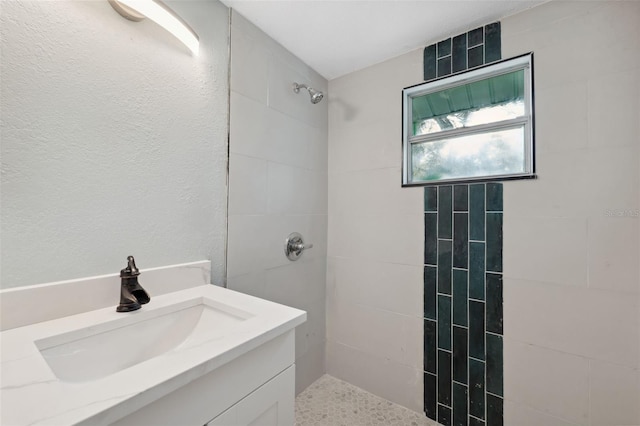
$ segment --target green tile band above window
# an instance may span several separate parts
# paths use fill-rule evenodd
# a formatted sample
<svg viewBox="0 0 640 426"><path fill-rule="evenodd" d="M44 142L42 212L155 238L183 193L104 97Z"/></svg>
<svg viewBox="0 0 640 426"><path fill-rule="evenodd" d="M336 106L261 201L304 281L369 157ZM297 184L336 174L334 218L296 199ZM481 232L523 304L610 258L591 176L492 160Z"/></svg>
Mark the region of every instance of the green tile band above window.
<svg viewBox="0 0 640 426"><path fill-rule="evenodd" d="M436 64L436 44L426 47L424 53L423 61L424 71L424 80L430 80L435 79L437 75Z"/></svg>
<svg viewBox="0 0 640 426"><path fill-rule="evenodd" d="M500 22L495 22L449 39L431 45L425 48L423 64L424 80L428 81L433 79L493 62L501 59L501 31ZM437 59L450 56L449 63L443 62L441 68L437 67Z"/></svg>
<svg viewBox="0 0 640 426"><path fill-rule="evenodd" d="M490 63L501 59L501 39L500 22L492 23L484 27L484 54L485 58L484 63Z"/></svg>
<svg viewBox="0 0 640 426"><path fill-rule="evenodd" d="M438 58L440 58L451 55L451 40L450 38L437 43L437 54Z"/></svg>
<svg viewBox="0 0 640 426"><path fill-rule="evenodd" d="M468 39L468 44L470 48L478 45L482 45L484 41L483 36L483 28L481 27L470 31L467 33Z"/></svg>
<svg viewBox="0 0 640 426"><path fill-rule="evenodd" d="M456 73L467 69L467 41L467 34L463 34L453 38L452 55L452 73Z"/></svg>

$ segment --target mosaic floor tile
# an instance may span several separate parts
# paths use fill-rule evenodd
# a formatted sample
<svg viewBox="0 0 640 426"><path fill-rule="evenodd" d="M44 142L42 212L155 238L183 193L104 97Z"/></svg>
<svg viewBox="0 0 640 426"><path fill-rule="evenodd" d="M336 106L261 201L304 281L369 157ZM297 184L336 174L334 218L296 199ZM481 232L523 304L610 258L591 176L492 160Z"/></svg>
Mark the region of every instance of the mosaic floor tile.
<svg viewBox="0 0 640 426"><path fill-rule="evenodd" d="M305 390L296 399L296 426L437 426L437 424L430 420L423 414L415 412L374 395L357 387L328 375L324 375Z"/></svg>

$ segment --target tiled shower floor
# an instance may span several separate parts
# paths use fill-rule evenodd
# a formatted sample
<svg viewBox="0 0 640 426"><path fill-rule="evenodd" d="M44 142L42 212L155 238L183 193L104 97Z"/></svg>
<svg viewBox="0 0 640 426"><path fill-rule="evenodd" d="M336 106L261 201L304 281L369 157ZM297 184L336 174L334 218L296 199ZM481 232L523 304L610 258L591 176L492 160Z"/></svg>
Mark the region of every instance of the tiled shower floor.
<svg viewBox="0 0 640 426"><path fill-rule="evenodd" d="M437 424L420 414L376 396L357 387L328 375L324 375L305 390L296 399L296 426L436 426Z"/></svg>

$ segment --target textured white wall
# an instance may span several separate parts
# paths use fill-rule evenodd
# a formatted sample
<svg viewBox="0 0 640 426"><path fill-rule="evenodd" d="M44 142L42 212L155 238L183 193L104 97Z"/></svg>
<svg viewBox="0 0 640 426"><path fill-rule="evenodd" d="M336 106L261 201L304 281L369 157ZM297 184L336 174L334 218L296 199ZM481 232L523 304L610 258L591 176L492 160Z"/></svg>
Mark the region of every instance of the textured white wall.
<svg viewBox="0 0 640 426"><path fill-rule="evenodd" d="M292 89L293 82L306 83L326 93L326 80L238 14L233 11L231 34L231 106L229 184L228 287L240 291L308 311L307 322L296 329L296 391L300 392L325 372L325 304L327 213L327 99L313 106L306 91L295 94ZM294 263L284 256L284 240L293 231L299 232L315 246Z"/></svg>
<svg viewBox="0 0 640 426"><path fill-rule="evenodd" d="M121 18L106 1L2 1L0 21L1 41L1 181L2 287L12 287L117 272L124 267L127 254L134 254L141 269L211 258L213 281L220 284L224 275L226 195L228 75L228 9L217 1L170 1L170 6L189 23L200 36L201 54L195 58L167 32L148 20L136 24Z"/></svg>
<svg viewBox="0 0 640 426"><path fill-rule="evenodd" d="M401 118L400 97L402 88L422 81L422 49L330 81L329 124L329 219L327 297L327 369L328 373L421 413L423 404L423 362L422 345L424 233L423 228L423 188L401 188Z"/></svg>
<svg viewBox="0 0 640 426"><path fill-rule="evenodd" d="M638 163L640 156L640 2L551 2L502 21L503 57L534 51L535 64L536 138L538 180L504 183L504 307L505 425L640 425L640 260L640 177Z"/></svg>

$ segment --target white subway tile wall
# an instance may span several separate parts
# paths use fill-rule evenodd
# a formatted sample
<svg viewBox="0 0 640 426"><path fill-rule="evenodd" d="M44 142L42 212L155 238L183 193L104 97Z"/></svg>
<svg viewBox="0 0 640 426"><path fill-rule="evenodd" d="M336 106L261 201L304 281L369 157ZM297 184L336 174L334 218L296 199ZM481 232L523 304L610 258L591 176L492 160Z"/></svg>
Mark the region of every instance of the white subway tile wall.
<svg viewBox="0 0 640 426"><path fill-rule="evenodd" d="M502 20L503 55L507 57L535 51L537 181L504 184L505 425L635 425L640 424L640 280L639 276L640 242L639 220L640 202L639 152L640 54L637 43L640 38L640 2L551 2ZM604 53L602 59L593 53Z"/></svg>
<svg viewBox="0 0 640 426"><path fill-rule="evenodd" d="M329 264L327 282L327 373L377 395L421 413L423 405L422 362L422 279L424 240L422 229L423 190L419 188L401 188L401 159L400 150L401 120L400 95L402 88L421 81L422 52L417 50L408 54L342 77L329 82Z"/></svg>
<svg viewBox="0 0 640 426"><path fill-rule="evenodd" d="M308 311L307 322L296 330L296 391L300 392L325 373L326 308L325 299L327 249L327 101L312 106L306 93L295 94L292 89L293 82L305 83L326 92L328 83L324 79L233 10L231 33L231 106L229 180L228 264L227 287ZM297 262L291 262L284 255L284 240L293 231L303 234L305 242L315 244Z"/></svg>

